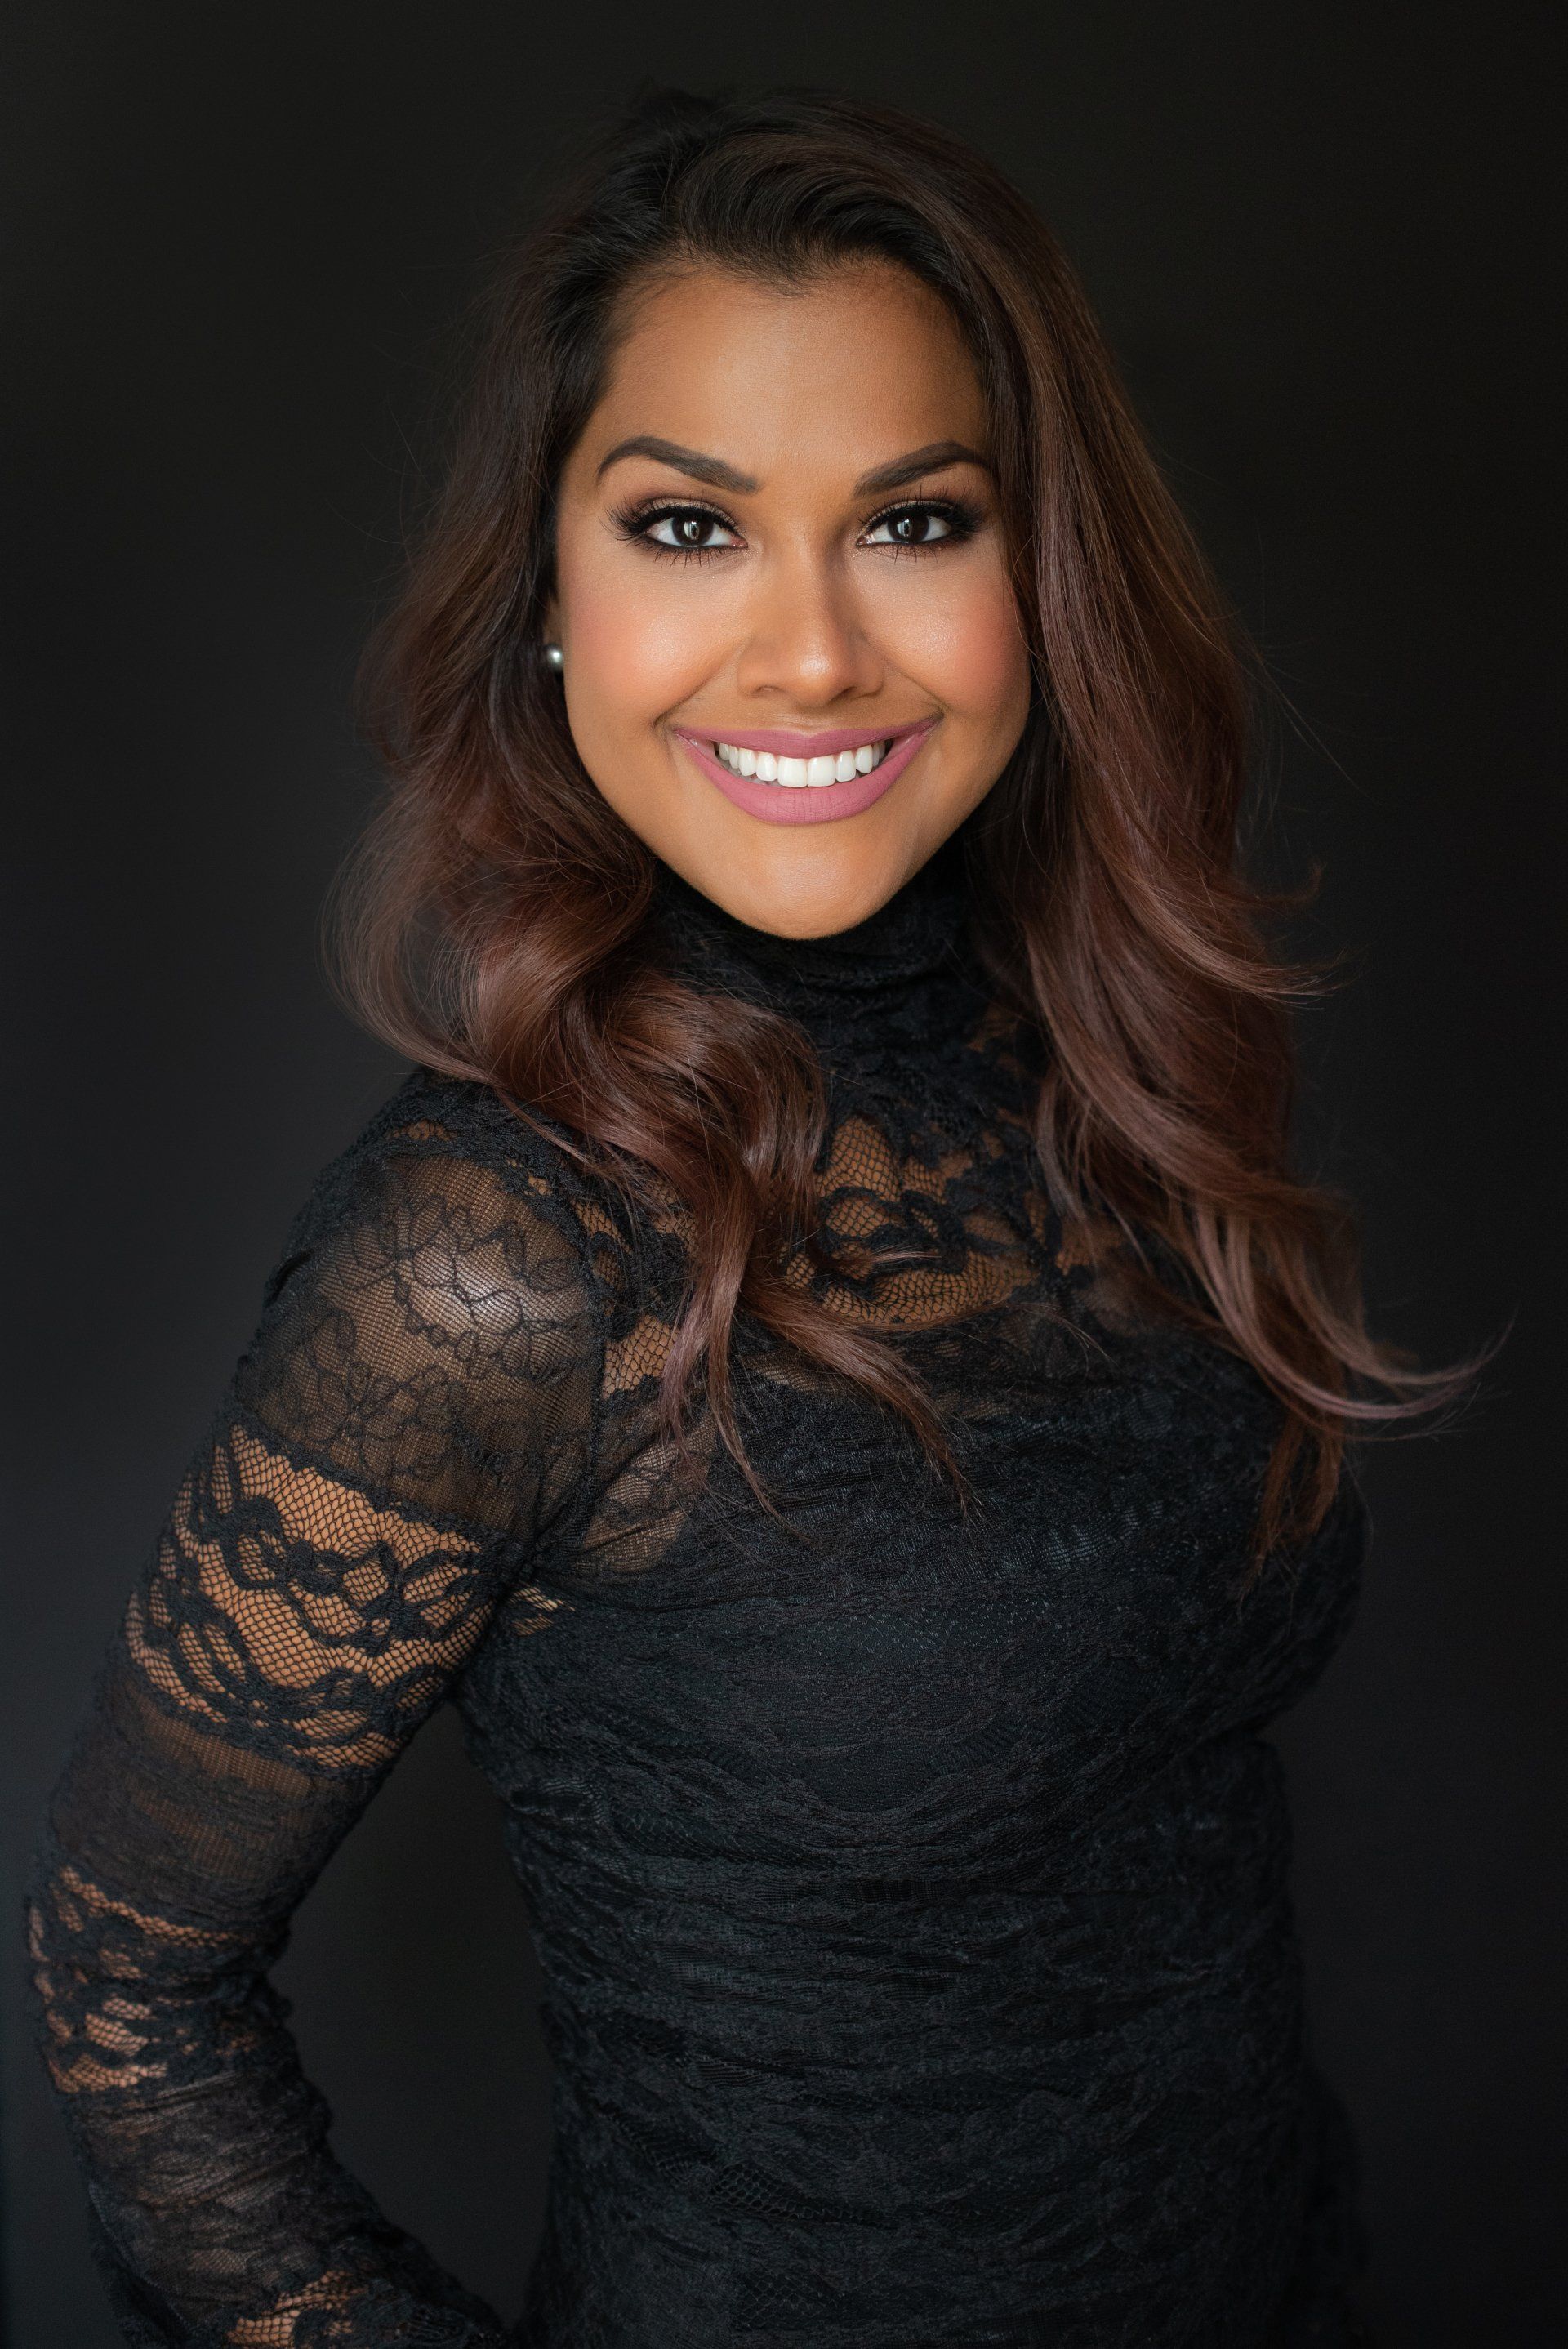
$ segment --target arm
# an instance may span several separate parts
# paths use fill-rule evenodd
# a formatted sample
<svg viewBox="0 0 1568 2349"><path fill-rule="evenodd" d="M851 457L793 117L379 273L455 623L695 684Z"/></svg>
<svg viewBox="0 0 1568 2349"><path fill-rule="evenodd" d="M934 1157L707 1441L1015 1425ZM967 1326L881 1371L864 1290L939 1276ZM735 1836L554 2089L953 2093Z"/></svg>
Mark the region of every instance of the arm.
<svg viewBox="0 0 1568 2349"><path fill-rule="evenodd" d="M568 1237L489 1174L440 1152L381 1159L328 1185L274 1278L262 1325L134 1591L48 1815L29 1916L43 2046L91 2197L96 2245L128 2340L196 2349L356 2349L415 2340L486 2349L503 2339L499 2322L383 2217L328 2149L329 2114L302 2072L267 1972L283 1948L293 1912L407 1742L468 1662L541 1528L582 1482L592 1352L587 1292Z"/></svg>

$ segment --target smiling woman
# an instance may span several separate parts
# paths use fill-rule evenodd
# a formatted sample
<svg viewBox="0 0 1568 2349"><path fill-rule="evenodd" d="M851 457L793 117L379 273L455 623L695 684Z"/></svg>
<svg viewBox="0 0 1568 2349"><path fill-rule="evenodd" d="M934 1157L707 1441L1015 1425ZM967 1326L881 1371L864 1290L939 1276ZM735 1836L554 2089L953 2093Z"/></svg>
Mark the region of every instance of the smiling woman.
<svg viewBox="0 0 1568 2349"><path fill-rule="evenodd" d="M628 304L601 399L562 472L548 630L562 648L566 707L577 753L604 797L667 864L738 918L772 932L804 937L847 929L882 905L979 803L1019 743L1031 700L1029 657L1009 576L1008 545L988 457L989 420L974 359L946 305L902 267L848 257L792 285L692 263L649 271ZM876 354L864 368L824 365L824 355L859 349ZM801 840L794 828L858 816L866 822Z"/></svg>
<svg viewBox="0 0 1568 2349"><path fill-rule="evenodd" d="M246 1349L135 1588L44 1836L30 1914L42 2043L88 2180L98 2253L129 2341L210 2349L526 2344L534 2349L1277 2349L1359 2342L1355 2150L1305 2031L1278 1761L1261 1732L1322 1672L1355 1609L1363 1528L1345 1436L1444 1387L1392 1371L1361 1328L1344 1220L1289 1169L1290 997L1234 857L1246 756L1240 664L1225 613L1134 426L1083 299L1047 232L995 171L930 125L830 97L717 104L670 95L641 108L507 271L464 441L369 678L393 790L346 903L349 978L366 1019L418 1065L302 1207ZM502 1804L545 1974L557 2127L546 2228L523 2315L511 2330L383 2216L339 2164L266 1976L299 1900L425 1716L449 1697Z"/></svg>

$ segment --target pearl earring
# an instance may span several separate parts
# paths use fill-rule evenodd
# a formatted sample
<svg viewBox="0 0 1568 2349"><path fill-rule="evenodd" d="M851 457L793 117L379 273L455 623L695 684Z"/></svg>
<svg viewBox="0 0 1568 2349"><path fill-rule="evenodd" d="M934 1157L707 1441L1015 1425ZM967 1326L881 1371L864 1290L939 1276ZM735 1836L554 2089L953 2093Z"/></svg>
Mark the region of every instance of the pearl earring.
<svg viewBox="0 0 1568 2349"><path fill-rule="evenodd" d="M543 657L548 667L559 675L564 669L564 657L562 649L559 643L548 642L543 645Z"/></svg>

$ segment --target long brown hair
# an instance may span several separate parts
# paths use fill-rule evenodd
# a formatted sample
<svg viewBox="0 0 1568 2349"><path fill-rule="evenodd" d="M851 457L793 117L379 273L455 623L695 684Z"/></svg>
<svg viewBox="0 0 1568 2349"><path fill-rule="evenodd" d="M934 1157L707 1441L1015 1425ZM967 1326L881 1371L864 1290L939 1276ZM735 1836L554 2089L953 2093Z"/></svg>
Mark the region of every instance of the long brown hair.
<svg viewBox="0 0 1568 2349"><path fill-rule="evenodd" d="M745 1467L729 1398L729 1343L738 1309L890 1404L951 1465L934 1408L892 1347L811 1298L783 1272L784 1235L805 1229L824 1115L820 1071L798 1030L768 1011L696 992L657 969L644 938L655 861L586 777L539 647L552 574L554 484L602 390L629 285L693 260L795 283L847 258L892 260L945 300L977 365L1035 680L1034 703L1019 749L968 829L976 936L998 994L1049 1039L1037 1134L1047 1183L1068 1216L1119 1225L1151 1277L1161 1252L1182 1270L1170 1302L1251 1364L1284 1409L1259 1516L1259 1548L1319 1523L1335 1491L1347 1429L1409 1413L1452 1381L1400 1369L1364 1332L1352 1241L1343 1212L1292 1174L1286 1155L1295 1066L1287 1007L1311 982L1271 959L1236 845L1250 741L1247 667L1232 617L1146 446L1082 292L1047 228L997 170L934 125L836 96L788 92L741 104L665 92L640 105L506 267L454 463L400 600L371 648L367 705L393 790L346 891L344 974L368 1026L418 1061L482 1081L565 1127L583 1157L635 1194L674 1195L690 1220L691 1287L662 1378L667 1421L679 1428L699 1371L721 1433Z"/></svg>

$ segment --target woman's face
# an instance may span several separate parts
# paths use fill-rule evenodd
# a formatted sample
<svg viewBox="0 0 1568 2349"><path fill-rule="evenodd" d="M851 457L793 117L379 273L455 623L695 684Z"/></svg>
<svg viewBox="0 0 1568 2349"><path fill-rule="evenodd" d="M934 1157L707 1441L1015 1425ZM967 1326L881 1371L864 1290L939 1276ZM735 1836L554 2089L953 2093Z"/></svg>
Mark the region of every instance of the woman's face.
<svg viewBox="0 0 1568 2349"><path fill-rule="evenodd" d="M1030 700L1028 657L1010 586L980 386L962 338L940 300L891 264L840 265L794 292L712 268L659 279L634 299L603 395L562 471L549 635L563 647L566 711L580 758L604 798L657 855L740 921L783 936L829 936L868 917L917 871L987 792L1019 740Z"/></svg>

